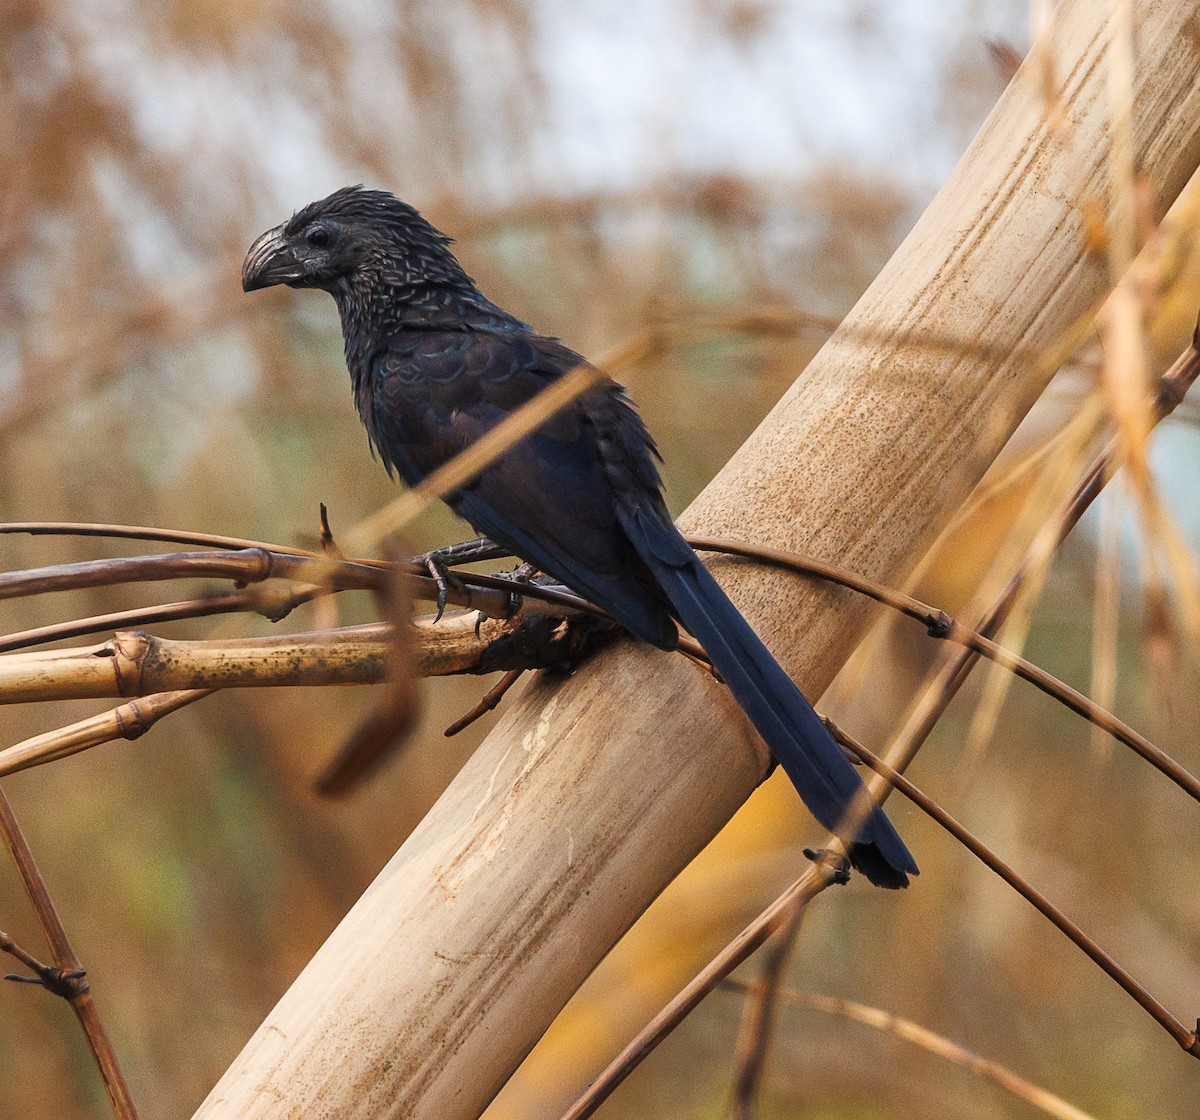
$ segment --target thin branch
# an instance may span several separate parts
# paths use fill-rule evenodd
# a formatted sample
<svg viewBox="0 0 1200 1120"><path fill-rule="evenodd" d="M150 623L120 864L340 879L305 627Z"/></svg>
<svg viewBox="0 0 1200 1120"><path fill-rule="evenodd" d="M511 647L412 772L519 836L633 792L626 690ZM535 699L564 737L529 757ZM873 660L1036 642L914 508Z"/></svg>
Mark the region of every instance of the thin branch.
<svg viewBox="0 0 1200 1120"><path fill-rule="evenodd" d="M514 669L505 673L499 682L488 690L476 705L463 715L451 723L444 731L445 737L453 737L475 722L484 715L496 708L504 696L526 670Z"/></svg>
<svg viewBox="0 0 1200 1120"><path fill-rule="evenodd" d="M0 931L0 951L9 954L26 966L35 976L31 977L8 975L4 977L6 980L38 983L50 990L55 991L55 978L59 971L53 966L43 963L16 943L12 937L4 931ZM73 977L76 980L83 979L81 975Z"/></svg>
<svg viewBox="0 0 1200 1120"><path fill-rule="evenodd" d="M1157 1000L1126 970L1043 894L1002 860L960 823L894 768L827 719L826 724L836 739L929 816L1033 906L1088 956L1169 1033L1185 1051L1200 1058L1200 1043L1196 1031L1188 1029Z"/></svg>
<svg viewBox="0 0 1200 1120"><path fill-rule="evenodd" d="M211 694L214 690L195 689L158 693L131 701L107 712L92 716L64 727L32 737L0 751L0 777L67 757L118 739L134 740L144 734L161 718Z"/></svg>
<svg viewBox="0 0 1200 1120"><path fill-rule="evenodd" d="M592 1115L638 1065L736 968L753 954L790 915L800 910L838 876L836 870L830 862L818 861L809 866L802 876L749 924L648 1023L562 1115L561 1120L584 1120Z"/></svg>
<svg viewBox="0 0 1200 1120"><path fill-rule="evenodd" d="M0 831L16 865L56 963L61 967L79 968L79 963L72 950L64 928L51 899L46 885L6 795L0 789Z"/></svg>
<svg viewBox="0 0 1200 1120"><path fill-rule="evenodd" d="M257 549L277 553L316 558L322 554L311 550L223 535L145 526L57 521L0 522L0 535L12 534L62 536L141 540L231 550ZM369 564L373 561L358 561Z"/></svg>
<svg viewBox="0 0 1200 1120"><path fill-rule="evenodd" d="M1021 1077L1003 1065L975 1054L947 1038L916 1023L882 1010L849 1000L813 993L802 993L785 989L778 993L778 1000L794 1006L840 1016L894 1035L949 1061L964 1067L1040 1109L1057 1120L1096 1120L1092 1116L1053 1093ZM752 985L731 977L722 981L720 987L749 996L753 990Z"/></svg>
<svg viewBox="0 0 1200 1120"><path fill-rule="evenodd" d="M1112 713L1051 674L979 633L962 625L942 611L905 594L857 575L840 566L810 559L788 551L717 538L691 537L688 541L697 549L753 558L772 565L821 578L856 591L921 623L931 636L956 642L976 655L982 655L1038 688L1133 750L1195 799L1200 802L1200 781L1178 762Z"/></svg>
<svg viewBox="0 0 1200 1120"><path fill-rule="evenodd" d="M86 1036L115 1116L120 1120L136 1120L137 1113L111 1043L101 1020L79 961L74 952L40 871L5 794L0 790L0 831L17 867L48 944L63 986L62 992L46 984L68 1000Z"/></svg>
<svg viewBox="0 0 1200 1120"><path fill-rule="evenodd" d="M326 559L313 559L252 548L225 552L193 552L93 560L0 574L0 600L74 589L113 586L126 583L193 578L230 579L242 584L257 583L274 578L289 579L341 589L375 589L382 586L387 574L377 568Z"/></svg>
<svg viewBox="0 0 1200 1120"><path fill-rule="evenodd" d="M259 587L251 591L229 593L146 608L138 608L44 626L14 633L0 637L0 652L9 652L66 639L122 629L138 628L156 623L197 618L229 613L250 612L259 614L273 622L281 621L296 607L326 592L316 587L282 590L277 594L272 594L273 588Z"/></svg>
<svg viewBox="0 0 1200 1120"><path fill-rule="evenodd" d="M574 614L585 614L604 619L611 618L605 611L559 585L515 580L507 575L488 575L480 573L457 572L456 577L467 589L466 601L461 602L451 586L446 600L498 619L507 618L516 613L567 616ZM413 592L415 597L428 601L437 601L437 586L421 569L414 573ZM482 591L503 592L501 596L485 600Z"/></svg>
<svg viewBox="0 0 1200 1120"><path fill-rule="evenodd" d="M396 565L250 548L223 552L179 553L93 560L0 574L0 600L66 590L188 578L224 578L243 584L256 584L269 579L291 580L322 591L361 590L384 591ZM552 607L557 615L582 612L606 617L600 609L559 586L475 573L461 573L447 591L448 602L498 618L511 616L518 601L526 614L547 613ZM415 597L435 601L440 590L421 565L405 561Z"/></svg>
<svg viewBox="0 0 1200 1120"><path fill-rule="evenodd" d="M764 1075L776 1018L778 996L781 989L784 970L798 935L806 907L794 899L790 909L784 912L779 929L765 947L761 974L753 984L747 985L738 1048L739 1055L733 1090L733 1115L736 1120L752 1120L758 1091Z"/></svg>
<svg viewBox="0 0 1200 1120"><path fill-rule="evenodd" d="M336 558L343 558L335 547L328 523L328 511L322 502L320 508L320 549L311 549L225 535L147 526L65 521L0 522L0 535L62 536L151 541L227 550L259 549L269 552L317 559L334 553ZM355 563L386 568L391 561L354 557ZM473 555L466 562L509 555L494 544L494 556ZM465 562L448 555L447 563Z"/></svg>

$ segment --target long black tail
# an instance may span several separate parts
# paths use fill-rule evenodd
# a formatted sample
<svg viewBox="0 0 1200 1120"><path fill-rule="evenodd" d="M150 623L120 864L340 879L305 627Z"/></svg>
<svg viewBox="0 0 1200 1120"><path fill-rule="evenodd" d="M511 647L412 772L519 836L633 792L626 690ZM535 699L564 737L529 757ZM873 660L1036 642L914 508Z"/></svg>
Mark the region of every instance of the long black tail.
<svg viewBox="0 0 1200 1120"><path fill-rule="evenodd" d="M840 834L843 815L862 784L853 767L812 708L672 524L642 510L621 521L688 630L699 640L728 686L793 783L803 802L822 825ZM847 847L851 863L876 885L893 889L908 886L908 874L918 874L916 863L882 810L877 805Z"/></svg>

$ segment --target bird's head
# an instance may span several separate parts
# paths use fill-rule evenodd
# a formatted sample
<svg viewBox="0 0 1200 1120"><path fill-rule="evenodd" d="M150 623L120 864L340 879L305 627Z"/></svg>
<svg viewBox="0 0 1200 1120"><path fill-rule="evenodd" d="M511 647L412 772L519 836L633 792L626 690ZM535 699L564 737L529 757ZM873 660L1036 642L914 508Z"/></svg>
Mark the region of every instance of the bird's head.
<svg viewBox="0 0 1200 1120"><path fill-rule="evenodd" d="M433 227L412 207L386 192L348 186L299 210L288 221L262 234L251 246L243 263L242 286L246 292L280 284L296 288L317 288L336 293L337 289L360 280L375 286L401 287L414 285L471 283L449 250L450 239Z"/></svg>

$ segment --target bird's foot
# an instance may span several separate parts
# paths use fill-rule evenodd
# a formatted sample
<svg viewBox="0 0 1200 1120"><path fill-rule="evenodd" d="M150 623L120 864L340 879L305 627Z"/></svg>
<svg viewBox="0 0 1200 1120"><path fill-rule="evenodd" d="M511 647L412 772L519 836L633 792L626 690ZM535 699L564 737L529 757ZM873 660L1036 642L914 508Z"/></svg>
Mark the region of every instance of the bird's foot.
<svg viewBox="0 0 1200 1120"><path fill-rule="evenodd" d="M437 587L435 624L442 618L446 608L451 590L458 594L466 594L466 586L460 578L454 574L449 565L439 552L432 552L425 555L422 559L424 565Z"/></svg>
<svg viewBox="0 0 1200 1120"><path fill-rule="evenodd" d="M487 538L478 538L473 540L443 547L411 558L410 563L425 568L437 587L435 624L443 616L451 589L459 594L466 594L466 585L451 570L453 566L507 556L508 552Z"/></svg>

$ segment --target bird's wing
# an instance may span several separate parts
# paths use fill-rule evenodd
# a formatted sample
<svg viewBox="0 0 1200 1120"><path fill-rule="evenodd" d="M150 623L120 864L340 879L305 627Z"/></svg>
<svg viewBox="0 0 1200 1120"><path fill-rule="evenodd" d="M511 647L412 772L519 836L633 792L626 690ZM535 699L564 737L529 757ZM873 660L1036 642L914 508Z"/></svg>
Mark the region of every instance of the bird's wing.
<svg viewBox="0 0 1200 1120"><path fill-rule="evenodd" d="M455 510L480 531L602 607L637 634L659 646L673 646L676 634L665 600L621 529L617 505L629 497L625 487L651 493L661 503L651 441L618 385L606 380L582 399L566 407L509 450L473 482L445 498ZM374 446L407 483L415 484L445 463L583 359L557 341L523 333L501 334L473 331L413 331L396 339L376 368L368 424Z"/></svg>

